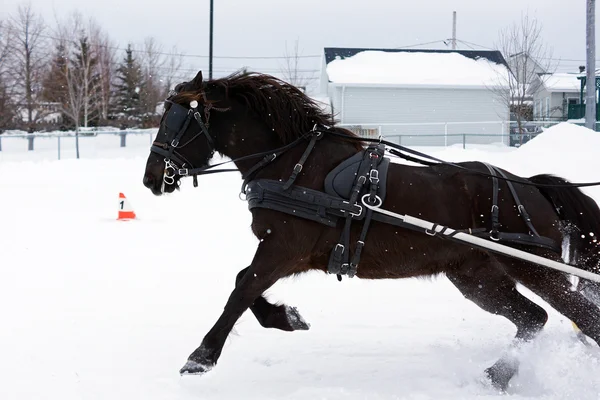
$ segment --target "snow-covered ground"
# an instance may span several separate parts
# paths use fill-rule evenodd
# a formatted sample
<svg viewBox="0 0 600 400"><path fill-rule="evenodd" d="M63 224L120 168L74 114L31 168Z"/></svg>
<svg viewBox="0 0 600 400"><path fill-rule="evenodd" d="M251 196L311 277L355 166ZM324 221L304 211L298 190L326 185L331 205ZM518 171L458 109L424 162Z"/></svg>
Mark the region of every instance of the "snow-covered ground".
<svg viewBox="0 0 600 400"><path fill-rule="evenodd" d="M180 193L156 198L141 184L150 140L120 150L117 137L109 149L94 148L94 142L85 142L87 158L79 160L28 159L34 153L0 153L0 261L0 399L112 399L224 399L493 399L505 397L481 383L482 371L500 357L516 331L510 322L484 312L465 299L443 276L430 280L364 281L346 278L340 283L333 277L316 272L278 283L268 293L269 299L296 306L311 325L310 331L289 333L261 328L251 313L245 313L228 339L218 366L204 376L179 376L180 367L218 317L233 287L236 272L248 265L257 243L249 230L250 218L246 204L238 199L240 177L235 173L202 176L198 189L186 181ZM600 348L587 348L575 339L570 322L542 303L552 316L543 334L519 353L523 364L509 391L512 399L600 399ZM572 125L560 124L518 149L504 147L427 149L432 155L450 160L485 160L525 176L543 172L555 173L575 181L599 181L598 154L600 134ZM125 193L138 215L137 221L116 222L119 191ZM583 189L600 202L600 188Z"/></svg>

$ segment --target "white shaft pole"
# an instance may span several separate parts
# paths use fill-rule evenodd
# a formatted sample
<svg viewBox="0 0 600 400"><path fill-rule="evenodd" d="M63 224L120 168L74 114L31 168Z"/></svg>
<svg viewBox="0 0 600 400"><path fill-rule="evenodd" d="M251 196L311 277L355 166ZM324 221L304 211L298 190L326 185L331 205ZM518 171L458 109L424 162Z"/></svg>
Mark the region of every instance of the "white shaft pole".
<svg viewBox="0 0 600 400"><path fill-rule="evenodd" d="M566 264L548 259L506 246L499 243L477 237L466 233L460 232L455 233L455 230L448 228L442 233L445 227L434 224L428 221L406 215L402 215L386 210L368 205L363 200L363 205L371 209L375 212L381 213L401 220L406 223L429 231L433 233L435 231L439 235L445 236L481 247L486 248L498 253L517 258L573 275L600 283L600 275L599 275L570 266Z"/></svg>

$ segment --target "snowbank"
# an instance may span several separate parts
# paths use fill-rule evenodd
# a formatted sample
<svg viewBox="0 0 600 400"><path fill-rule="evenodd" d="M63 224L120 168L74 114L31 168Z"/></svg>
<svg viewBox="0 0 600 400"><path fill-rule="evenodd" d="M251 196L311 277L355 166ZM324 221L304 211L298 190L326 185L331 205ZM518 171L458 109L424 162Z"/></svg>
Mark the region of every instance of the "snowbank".
<svg viewBox="0 0 600 400"><path fill-rule="evenodd" d="M508 73L508 68L485 59L474 60L458 53L387 52L381 51L365 51L348 58L332 60L327 66L327 71L330 81L334 83L357 84L363 83L376 84L438 85L492 86L499 84L499 76Z"/></svg>
<svg viewBox="0 0 600 400"><path fill-rule="evenodd" d="M550 156L559 157L568 157L573 154L589 154L593 152L597 156L600 149L600 132L596 132L588 128L570 123L564 122L546 129L539 135L529 142L522 145L519 150L520 156L527 157L546 157Z"/></svg>

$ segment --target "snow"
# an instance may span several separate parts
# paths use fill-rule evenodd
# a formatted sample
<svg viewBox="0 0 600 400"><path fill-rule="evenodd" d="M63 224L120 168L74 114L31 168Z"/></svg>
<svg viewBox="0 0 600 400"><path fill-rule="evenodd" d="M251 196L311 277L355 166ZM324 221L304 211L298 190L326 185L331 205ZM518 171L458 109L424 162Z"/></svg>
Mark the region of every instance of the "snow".
<svg viewBox="0 0 600 400"><path fill-rule="evenodd" d="M149 148L148 138L124 149L118 148L118 137L109 143L99 138L86 138L85 159L52 160L45 157L30 160L37 152L0 153L2 229L0 233L0 316L0 399L20 400L131 399L159 400L300 399L498 399L507 398L481 383L482 371L501 356L515 334L514 326L503 318L486 313L467 300L442 276L426 279L366 281L355 278L339 282L332 276L314 272L277 283L267 294L268 299L296 307L312 328L308 331L284 332L261 328L250 311L244 314L228 339L217 367L204 376L181 376L177 373L219 316L234 285L236 273L247 266L258 243L249 230L250 218L246 204L238 199L240 177L234 173L202 176L198 189L186 180L180 192L155 198L141 183ZM600 391L600 348L586 347L576 340L571 323L525 289L519 289L550 312L550 320L542 335L517 353L522 365L509 390L510 399L597 399ZM417 149L453 161L482 159L525 176L546 171L579 181L600 180L597 165L600 134L567 123L554 126L518 149L496 146L465 150L458 147ZM124 192L139 218L128 222L117 221L118 193ZM598 187L584 189L600 202ZM92 152L92 141L102 145Z"/></svg>
<svg viewBox="0 0 600 400"><path fill-rule="evenodd" d="M384 84L409 85L462 86L496 86L502 81L499 77L509 72L506 67L483 58L476 60L457 53L392 52L378 51L365 51L344 59L339 58L332 61L327 65L327 73L331 82L339 84Z"/></svg>
<svg viewBox="0 0 600 400"><path fill-rule="evenodd" d="M582 74L560 73L554 73L545 78L544 79L544 84L549 91L554 92L568 92L579 93L581 88L581 81L577 79Z"/></svg>

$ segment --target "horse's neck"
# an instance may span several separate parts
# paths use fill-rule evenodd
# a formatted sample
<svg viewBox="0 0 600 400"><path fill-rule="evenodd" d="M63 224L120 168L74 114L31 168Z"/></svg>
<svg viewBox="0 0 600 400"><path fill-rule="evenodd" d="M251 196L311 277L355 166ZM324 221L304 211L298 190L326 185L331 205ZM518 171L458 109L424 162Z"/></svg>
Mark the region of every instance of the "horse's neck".
<svg viewBox="0 0 600 400"><path fill-rule="evenodd" d="M313 149L306 160L298 177L296 183L306 187L318 190L322 188L326 175L336 166L342 161L348 158L358 151L351 144L338 141L326 136L322 139L317 141ZM301 142L296 146L287 151L282 155L278 157L276 161L262 169L262 171L255 177L286 181L289 179L296 164L299 163L309 144L308 140Z"/></svg>
<svg viewBox="0 0 600 400"><path fill-rule="evenodd" d="M235 159L274 150L283 146L279 138L265 126L247 118L243 118L234 122L230 120L228 126L223 128L233 132L224 154L230 158ZM323 138L317 141L315 146L303 167L302 175L310 178L308 183L313 183L308 186L319 186L328 172L339 163L357 152L356 148L352 144L336 140L326 134ZM301 141L296 145L277 157L275 161L261 168L256 177L280 180L287 180L295 166L299 161L307 148L310 140ZM234 162L243 176L263 160L264 156Z"/></svg>

